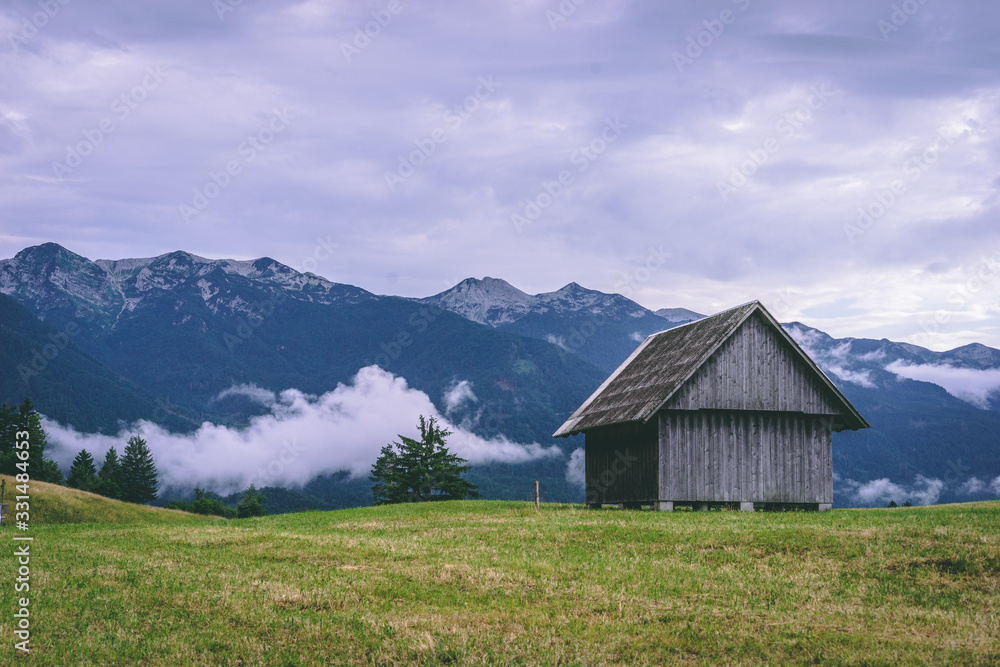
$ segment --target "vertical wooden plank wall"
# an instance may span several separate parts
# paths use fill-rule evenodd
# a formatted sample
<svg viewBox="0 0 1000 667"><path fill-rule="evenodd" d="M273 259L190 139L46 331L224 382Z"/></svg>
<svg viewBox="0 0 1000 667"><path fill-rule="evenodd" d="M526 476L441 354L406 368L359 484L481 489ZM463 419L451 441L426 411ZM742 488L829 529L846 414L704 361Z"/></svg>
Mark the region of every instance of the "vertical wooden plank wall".
<svg viewBox="0 0 1000 667"><path fill-rule="evenodd" d="M660 500L679 502L733 502L832 503L832 459L831 436L833 417L840 410L828 388L771 328L764 318L756 314L747 320L712 356L665 405L658 416L660 455Z"/></svg>
<svg viewBox="0 0 1000 667"><path fill-rule="evenodd" d="M655 417L646 424L624 424L588 431L585 436L586 502L590 504L649 503L657 500L659 463L657 429L658 423Z"/></svg>
<svg viewBox="0 0 1000 667"><path fill-rule="evenodd" d="M765 502L788 503L832 503L831 417L815 415L703 410L699 411L662 411L659 416L660 480L659 499L676 502ZM588 462L590 457L588 433Z"/></svg>

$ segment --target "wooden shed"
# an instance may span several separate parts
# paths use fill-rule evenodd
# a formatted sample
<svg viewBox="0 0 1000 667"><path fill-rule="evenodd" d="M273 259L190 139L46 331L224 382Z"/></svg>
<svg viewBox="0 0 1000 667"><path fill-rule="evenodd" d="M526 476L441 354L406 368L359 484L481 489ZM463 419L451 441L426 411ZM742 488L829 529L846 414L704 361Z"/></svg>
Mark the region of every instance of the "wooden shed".
<svg viewBox="0 0 1000 667"><path fill-rule="evenodd" d="M759 302L755 301L648 337L632 354L555 433L555 437L585 433L586 502L590 508L612 503L625 507L651 506L670 511L677 505L691 505L698 510L721 504L747 510L792 506L820 510L829 510L833 503L832 432L868 428L869 424L814 362Z"/></svg>

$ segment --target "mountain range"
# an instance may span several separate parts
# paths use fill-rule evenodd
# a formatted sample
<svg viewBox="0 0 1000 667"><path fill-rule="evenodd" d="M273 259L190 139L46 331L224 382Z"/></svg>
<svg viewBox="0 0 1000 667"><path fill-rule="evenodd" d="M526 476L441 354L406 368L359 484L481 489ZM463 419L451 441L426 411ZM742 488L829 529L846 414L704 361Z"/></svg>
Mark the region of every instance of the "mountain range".
<svg viewBox="0 0 1000 667"><path fill-rule="evenodd" d="M193 432L205 421L239 429L271 408L235 386L276 393L292 388L317 396L350 382L361 368L375 364L427 395L441 414L480 437L561 447L565 457L476 466L469 474L493 497L520 497L524 479L542 479L550 500L579 500L583 491L566 480L566 458L583 440L552 440L551 433L648 335L703 316L682 307L652 311L621 295L598 292L572 282L558 291L529 295L498 278L468 279L442 293L421 300L382 295L294 270L268 257L250 261L207 259L179 251L152 258L92 261L51 242L0 262L0 399L15 403L29 396L49 418L88 432L114 433L141 417L176 432ZM1000 475L1000 395L988 387L964 391L961 374L990 373L1000 368L1000 351L976 343L943 353L887 340L836 338L795 321L784 325L874 426L869 430L835 435L834 463L839 482L838 505L860 504L885 485L916 485L940 500L972 499L992 492L989 482ZM283 491L289 505L338 506L360 503L367 482L338 474L318 475L302 489Z"/></svg>
<svg viewBox="0 0 1000 667"><path fill-rule="evenodd" d="M651 311L623 296L586 289L573 282L556 291L529 296L501 279L487 277L482 279L468 278L451 289L420 301L455 313L475 322L503 331L543 340L589 361L609 374L650 334L667 329L704 316L684 309L668 309L658 312Z"/></svg>

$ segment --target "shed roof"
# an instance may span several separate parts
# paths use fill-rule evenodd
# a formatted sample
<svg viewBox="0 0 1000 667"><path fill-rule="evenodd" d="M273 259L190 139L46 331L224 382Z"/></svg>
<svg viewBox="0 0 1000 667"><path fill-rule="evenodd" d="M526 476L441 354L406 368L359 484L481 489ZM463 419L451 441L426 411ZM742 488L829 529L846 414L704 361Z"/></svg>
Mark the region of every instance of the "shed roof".
<svg viewBox="0 0 1000 667"><path fill-rule="evenodd" d="M676 392L753 313L759 312L775 331L820 379L843 408L842 427L854 430L870 426L834 384L760 303L754 301L706 318L650 335L555 433L555 437L568 436L598 427L630 422L645 422L655 415Z"/></svg>

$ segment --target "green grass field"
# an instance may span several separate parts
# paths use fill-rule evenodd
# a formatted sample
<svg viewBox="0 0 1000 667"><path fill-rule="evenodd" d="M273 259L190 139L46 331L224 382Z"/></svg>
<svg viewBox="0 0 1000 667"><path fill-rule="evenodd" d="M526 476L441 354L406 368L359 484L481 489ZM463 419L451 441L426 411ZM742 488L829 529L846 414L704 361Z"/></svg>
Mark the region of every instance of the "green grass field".
<svg viewBox="0 0 1000 667"><path fill-rule="evenodd" d="M18 661L12 619L15 608L12 526L2 526L1 591L2 664L270 664L538 664L635 665L672 663L929 665L1000 664L1000 502L887 510L836 510L826 513L588 511L579 506L544 505L539 513L527 503L470 501L295 514L228 522L149 508L139 508L34 483L39 509L32 528L32 654Z"/></svg>

